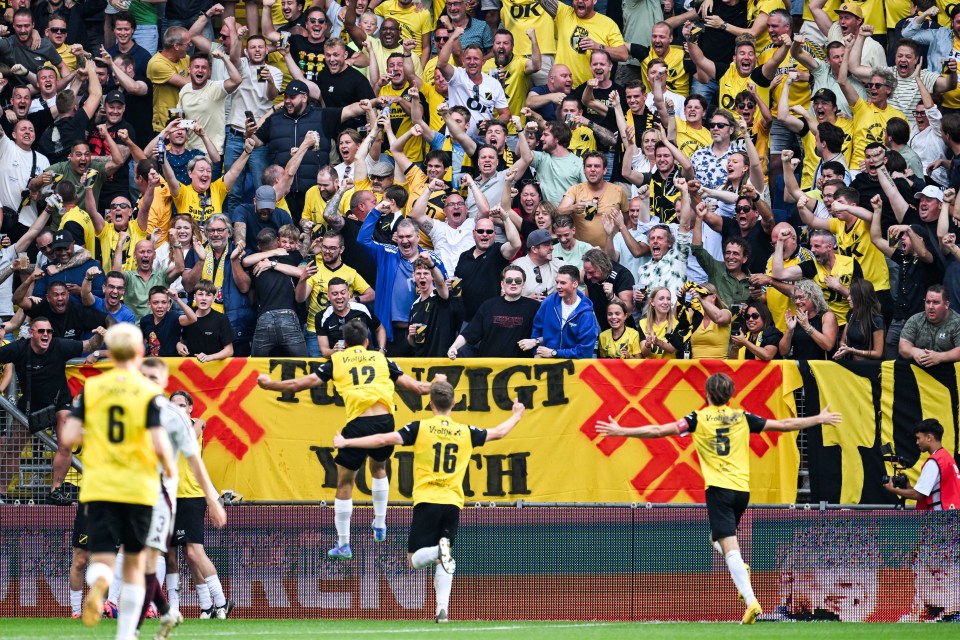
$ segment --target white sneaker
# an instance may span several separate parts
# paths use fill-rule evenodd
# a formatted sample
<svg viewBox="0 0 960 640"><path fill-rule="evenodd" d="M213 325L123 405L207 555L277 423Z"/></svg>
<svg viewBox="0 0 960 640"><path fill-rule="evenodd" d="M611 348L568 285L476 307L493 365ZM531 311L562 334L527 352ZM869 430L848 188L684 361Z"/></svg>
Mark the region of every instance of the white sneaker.
<svg viewBox="0 0 960 640"><path fill-rule="evenodd" d="M449 621L448 615L446 609L439 609L437 613L435 618L435 622L439 624L448 623Z"/></svg>
<svg viewBox="0 0 960 640"><path fill-rule="evenodd" d="M444 537L439 540L439 557L440 563L443 568L448 574L453 575L456 568L456 563L451 554L451 547L449 539Z"/></svg>
<svg viewBox="0 0 960 640"><path fill-rule="evenodd" d="M159 617L159 629L155 636L154 640L167 640L174 629L182 623L184 618L178 610L172 609L166 614Z"/></svg>

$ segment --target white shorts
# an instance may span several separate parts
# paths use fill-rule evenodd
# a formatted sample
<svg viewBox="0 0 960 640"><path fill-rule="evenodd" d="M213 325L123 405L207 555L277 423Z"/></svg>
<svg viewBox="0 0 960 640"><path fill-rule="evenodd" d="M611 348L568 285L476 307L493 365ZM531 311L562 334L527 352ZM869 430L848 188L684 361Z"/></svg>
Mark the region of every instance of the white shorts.
<svg viewBox="0 0 960 640"><path fill-rule="evenodd" d="M149 548L154 549L162 553L166 553L173 534L176 508L176 495L170 496L162 484L157 501L153 508L150 526L145 544Z"/></svg>

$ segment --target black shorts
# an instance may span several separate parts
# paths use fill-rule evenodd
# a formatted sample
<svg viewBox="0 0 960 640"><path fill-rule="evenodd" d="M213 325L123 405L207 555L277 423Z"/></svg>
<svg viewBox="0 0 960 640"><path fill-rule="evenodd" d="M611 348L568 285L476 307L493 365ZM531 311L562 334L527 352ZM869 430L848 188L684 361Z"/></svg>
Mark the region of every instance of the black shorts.
<svg viewBox="0 0 960 640"><path fill-rule="evenodd" d="M81 508L85 509L84 517L86 518L88 539L87 548L91 553L115 552L117 541L123 546L125 551L131 553L138 553L144 549L153 510L152 505L135 505L119 503L95 501L81 504Z"/></svg>
<svg viewBox="0 0 960 640"><path fill-rule="evenodd" d="M370 416L356 418L347 423L342 432L344 438L356 438L376 434L389 433L395 430L394 418L392 414L384 414L384 415ZM375 449L364 449L350 448L338 450L334 462L338 465L352 471L359 471L368 455L373 459L379 462L385 462L390 458L394 450L394 446L388 446Z"/></svg>
<svg viewBox="0 0 960 640"><path fill-rule="evenodd" d="M182 546L188 543L204 544L205 516L207 508L206 499L201 497L192 497L188 498L178 498L175 517L173 540L174 546Z"/></svg>
<svg viewBox="0 0 960 640"><path fill-rule="evenodd" d="M78 504L75 514L72 536L72 547L85 550L88 546L87 520L85 514L85 506L82 504Z"/></svg>
<svg viewBox="0 0 960 640"><path fill-rule="evenodd" d="M436 546L441 538L446 537L453 543L458 529L460 510L456 505L448 504L421 503L414 506L408 544L408 552L413 553L422 548Z"/></svg>
<svg viewBox="0 0 960 640"><path fill-rule="evenodd" d="M749 503L749 492L739 491L725 488L713 487L707 487L705 492L707 508L711 531L711 539L715 541L728 537L735 536L741 518Z"/></svg>

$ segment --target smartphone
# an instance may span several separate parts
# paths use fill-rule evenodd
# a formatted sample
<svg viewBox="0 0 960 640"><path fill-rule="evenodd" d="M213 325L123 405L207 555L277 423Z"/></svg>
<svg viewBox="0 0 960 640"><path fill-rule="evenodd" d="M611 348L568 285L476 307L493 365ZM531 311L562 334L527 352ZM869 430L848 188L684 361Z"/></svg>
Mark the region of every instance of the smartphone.
<svg viewBox="0 0 960 640"><path fill-rule="evenodd" d="M196 124L194 120L186 120L186 119L181 121L180 126L181 129L192 129L195 125Z"/></svg>
<svg viewBox="0 0 960 640"><path fill-rule="evenodd" d="M245 117L247 121L256 123L256 119L252 111L246 110L245 113Z"/></svg>

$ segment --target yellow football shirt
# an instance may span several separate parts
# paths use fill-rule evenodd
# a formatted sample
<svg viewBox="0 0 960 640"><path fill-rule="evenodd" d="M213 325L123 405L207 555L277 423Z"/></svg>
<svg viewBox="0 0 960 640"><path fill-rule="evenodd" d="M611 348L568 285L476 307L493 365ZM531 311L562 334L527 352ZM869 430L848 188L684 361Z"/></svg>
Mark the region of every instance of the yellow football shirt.
<svg viewBox="0 0 960 640"><path fill-rule="evenodd" d="M462 508L464 503L463 481L468 468L473 450L486 442L487 431L459 423L448 416L436 415L425 420L410 423L399 430L405 446L414 446L414 476L413 499L415 505L423 503L452 505Z"/></svg>
<svg viewBox="0 0 960 640"><path fill-rule="evenodd" d="M690 413L677 423L682 435L692 435L706 486L749 492L750 467L749 462L749 434L762 432L766 424L766 419L732 407L726 405L708 407Z"/></svg>
<svg viewBox="0 0 960 640"><path fill-rule="evenodd" d="M382 404L391 414L395 411L394 396L394 381L403 374L399 367L378 351L370 351L362 346L352 346L342 351L333 353L330 359L319 368L316 373L322 380L332 380L337 391L343 397L348 422L358 417L375 404Z"/></svg>

